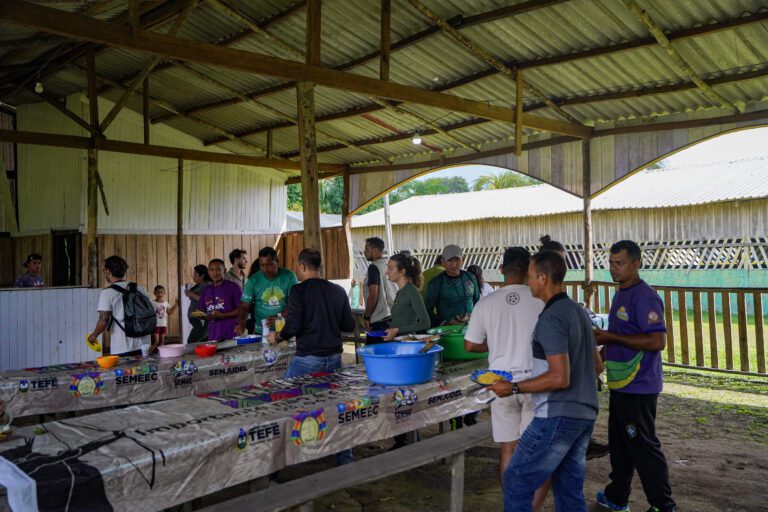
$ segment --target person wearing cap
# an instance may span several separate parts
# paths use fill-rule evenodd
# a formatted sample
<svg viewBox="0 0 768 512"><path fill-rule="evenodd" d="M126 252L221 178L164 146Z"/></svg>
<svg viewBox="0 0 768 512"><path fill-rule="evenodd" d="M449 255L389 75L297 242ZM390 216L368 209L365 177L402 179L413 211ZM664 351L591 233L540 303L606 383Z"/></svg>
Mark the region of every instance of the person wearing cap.
<svg viewBox="0 0 768 512"><path fill-rule="evenodd" d="M425 299L425 305L430 315L431 326L435 326L453 322L458 317L471 314L475 303L480 299L480 291L475 278L471 273L462 270L463 256L462 249L456 245L447 245L442 252L442 261L445 271L434 277L428 284Z"/></svg>
<svg viewBox="0 0 768 512"><path fill-rule="evenodd" d="M438 255L435 260L433 266L423 272L423 282L420 289L423 298L426 295L429 283L435 277L445 271L445 269L442 264L442 256Z"/></svg>
<svg viewBox="0 0 768 512"><path fill-rule="evenodd" d="M45 285L41 275L42 267L42 256L37 253L30 253L27 257L23 265L27 270L24 274L20 275L15 281L14 287L18 288L27 288L44 287Z"/></svg>

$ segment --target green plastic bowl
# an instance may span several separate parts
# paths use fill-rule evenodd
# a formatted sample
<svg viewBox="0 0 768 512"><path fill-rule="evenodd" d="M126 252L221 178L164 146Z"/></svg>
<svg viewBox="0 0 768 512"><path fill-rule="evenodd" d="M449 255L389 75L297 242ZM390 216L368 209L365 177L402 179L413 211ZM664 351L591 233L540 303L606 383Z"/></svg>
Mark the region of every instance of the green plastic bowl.
<svg viewBox="0 0 768 512"><path fill-rule="evenodd" d="M468 352L464 350L464 334L467 326L459 324L457 325L449 325L432 328L427 331L428 334L440 334L439 344L445 348L441 355L444 360L467 360L484 359L488 356L487 352L480 353L474 352Z"/></svg>

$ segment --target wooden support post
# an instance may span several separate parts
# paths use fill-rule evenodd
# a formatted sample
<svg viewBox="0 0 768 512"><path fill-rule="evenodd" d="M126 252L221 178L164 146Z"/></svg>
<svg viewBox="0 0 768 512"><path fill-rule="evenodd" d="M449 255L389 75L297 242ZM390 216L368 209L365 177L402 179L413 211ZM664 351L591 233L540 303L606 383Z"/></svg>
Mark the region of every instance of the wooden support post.
<svg viewBox="0 0 768 512"><path fill-rule="evenodd" d="M184 249L185 245L183 239L183 203L184 175L183 160L178 158L177 175L177 218L176 241L177 251L176 249L177 261L177 287L179 290L184 282L184 264L185 260L184 253ZM182 343L184 343L183 334L183 320L184 316L179 309L179 335ZM181 303L180 297L178 302Z"/></svg>
<svg viewBox="0 0 768 512"><path fill-rule="evenodd" d="M523 94L524 90L523 71L518 69L515 76L516 82L516 94L515 117L515 149L514 151L516 156L520 157L522 153L522 139L523 117Z"/></svg>
<svg viewBox="0 0 768 512"><path fill-rule="evenodd" d="M342 212L342 222L346 244L346 250L348 257L348 276L350 279L354 279L354 261L353 246L351 230L350 197L351 192L350 185L350 175L346 172L343 176L343 189Z"/></svg>
<svg viewBox="0 0 768 512"><path fill-rule="evenodd" d="M303 202L304 238L304 248L313 248L323 252L322 236L320 227L319 194L319 172L317 158L315 119L314 84L310 82L298 82L296 86L297 94L299 138ZM307 46L306 57L308 64L320 65L320 32L321 4L320 0L307 0L306 41Z"/></svg>
<svg viewBox="0 0 768 512"><path fill-rule="evenodd" d="M464 479L464 471L465 453L461 452L453 457L451 461L451 481L450 502L450 506L449 510L452 512L459 512L463 511Z"/></svg>
<svg viewBox="0 0 768 512"><path fill-rule="evenodd" d="M88 158L87 181L87 224L86 239L88 251L88 286L93 288L98 287L98 253L96 236L97 232L98 200L98 151L95 149L87 149Z"/></svg>
<svg viewBox="0 0 768 512"><path fill-rule="evenodd" d="M93 50L89 50L87 54L87 75L88 89L89 109L90 123L92 130L95 126L98 132L99 121L97 91L96 71L95 66L95 54Z"/></svg>
<svg viewBox="0 0 768 512"><path fill-rule="evenodd" d="M89 50L87 54L89 114L90 123L92 130L92 147L87 150L87 207L86 240L88 263L87 282L89 287L98 287L98 251L97 240L98 218L98 152L94 143L99 133L99 118L96 82L95 55L93 50Z"/></svg>
<svg viewBox="0 0 768 512"><path fill-rule="evenodd" d="M387 252L390 258L394 253L394 246L392 232L390 212L390 208L389 191L383 196L384 206L385 234L387 243Z"/></svg>
<svg viewBox="0 0 768 512"><path fill-rule="evenodd" d="M140 4L141 0L131 0L129 4L129 15L130 17L132 34L136 35L140 35L141 31L141 13Z"/></svg>
<svg viewBox="0 0 768 512"><path fill-rule="evenodd" d="M142 112L143 114L143 124L144 144L149 146L150 142L150 126L151 122L149 114L150 99L149 94L149 77L146 77L143 82L142 94L143 106Z"/></svg>
<svg viewBox="0 0 768 512"><path fill-rule="evenodd" d="M584 248L584 302L588 307L591 303L593 291L592 287L593 277L593 239L591 207L591 176L590 153L590 143L589 139L582 140L582 151L583 171L584 231L583 250Z"/></svg>
<svg viewBox="0 0 768 512"><path fill-rule="evenodd" d="M381 0L381 12L380 57L380 80L389 81L390 69L390 57L391 35L391 0Z"/></svg>

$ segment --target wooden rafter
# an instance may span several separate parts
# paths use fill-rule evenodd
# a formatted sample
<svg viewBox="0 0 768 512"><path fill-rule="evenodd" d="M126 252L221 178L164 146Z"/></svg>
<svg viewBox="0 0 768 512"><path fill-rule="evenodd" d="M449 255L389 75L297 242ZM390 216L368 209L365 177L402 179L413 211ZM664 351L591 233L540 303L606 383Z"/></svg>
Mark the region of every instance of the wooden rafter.
<svg viewBox="0 0 768 512"><path fill-rule="evenodd" d="M531 11L548 7L561 3L568 0L528 0L517 5L505 7L467 17L457 16L447 21L455 28L465 28L504 18L508 18ZM407 48L424 41L440 32L439 27L433 26L394 42L390 46L390 54ZM371 62L381 57L381 48L370 53L334 67L335 70L346 71ZM188 113L232 105L240 102L237 96L204 104L184 111ZM248 96L254 99L267 95L291 89L295 86L295 82L289 82L250 93ZM153 123L169 121L171 116L164 116L153 120Z"/></svg>
<svg viewBox="0 0 768 512"><path fill-rule="evenodd" d="M265 154L266 150L259 145L236 136L224 129L201 119L191 116L182 116L187 119L206 128L207 129L227 138L229 140L238 142L257 150L260 154ZM165 110L173 112L178 112L173 106L162 100L148 95L149 103ZM102 75L96 75L98 81L107 83L114 87L124 89L125 85ZM134 90L133 94L137 96L142 96L143 102L143 93ZM82 70L77 64L72 67Z"/></svg>
<svg viewBox="0 0 768 512"><path fill-rule="evenodd" d="M67 108L65 98L60 98L44 90L42 93L37 93L31 84L26 84L25 87L29 92L40 97L60 112L65 115L86 131L90 132L92 131L92 127L76 113Z"/></svg>
<svg viewBox="0 0 768 512"><path fill-rule="evenodd" d="M103 133L114 120L125 105L130 97L142 84L144 79L148 77L152 70L162 59L158 56L154 56L145 65L137 76L133 79L124 92L104 119L100 125L100 131ZM191 2L176 18L173 23L168 32L168 36L175 36L194 8L197 3ZM139 23L131 27L135 34L140 34L140 24ZM136 7L134 12L138 13L138 7Z"/></svg>
<svg viewBox="0 0 768 512"><path fill-rule="evenodd" d="M234 49L217 47L209 44L147 32L138 37L131 34L130 28L17 0L2 0L0 4L0 19L48 32L153 54L184 61L202 63L220 67L292 80L309 80L316 84L342 90L420 104L451 111L461 112L506 122L514 122L514 113L512 109L494 106L483 102L404 85L391 83L363 76L333 70L322 67ZM592 129L580 125L524 114L524 124L533 129L583 137L588 137Z"/></svg>
<svg viewBox="0 0 768 512"><path fill-rule="evenodd" d="M274 24L285 19L304 7L306 1L304 0L294 4L263 21L258 24L260 30L265 30ZM236 34L217 41L214 44L218 46L229 46L254 34L254 31L249 28L246 28ZM174 61L169 61L158 65L153 69L153 73L171 69L179 64ZM117 80L120 82L130 82L139 72L129 74ZM99 94L103 94L110 87L106 87L99 90ZM175 118L174 114L169 114L169 119ZM153 124L157 121L153 120ZM187 112L190 114L194 112Z"/></svg>
<svg viewBox="0 0 768 512"><path fill-rule="evenodd" d="M0 129L0 141L16 143L75 149L95 149L104 151L158 157L217 163L226 163L246 166L261 167L267 167L290 170L300 170L300 163L295 161L278 159L270 159L227 153L219 153L181 148L105 139L36 132L31 132ZM319 163L320 171L341 173L347 169L347 165Z"/></svg>
<svg viewBox="0 0 768 512"><path fill-rule="evenodd" d="M739 108L712 88L706 81L702 80L690 65L672 45L669 39L648 12L644 10L637 4L635 0L623 0L624 4L627 8L648 30L653 35L656 40L666 51L677 68L685 77L693 82L702 92L702 94L715 104L721 106L732 109L736 112L741 112Z"/></svg>
<svg viewBox="0 0 768 512"><path fill-rule="evenodd" d="M36 60L26 64L17 73L7 66L0 65L0 73L6 70L10 71L3 77L3 81L7 83L19 84L30 80L32 76L46 77L85 55L88 50L93 49L97 54L106 47L89 43L75 43L69 40L39 56ZM152 0L142 3L141 7L144 18L142 22L142 29L150 29L165 22L171 17L175 15L186 6L189 0ZM129 22L128 13L115 17L111 22L119 24L125 24ZM1 95L7 94L7 87L2 90Z"/></svg>
<svg viewBox="0 0 768 512"><path fill-rule="evenodd" d="M391 39L391 0L381 0L380 18L380 46L379 69L379 76L381 81L389 81L390 67Z"/></svg>
<svg viewBox="0 0 768 512"><path fill-rule="evenodd" d="M281 39L274 36L244 12L227 4L222 0L208 0L208 3L239 23L245 26L252 31L252 33L257 34L275 44L281 49L304 61L304 54L291 45L286 43Z"/></svg>
<svg viewBox="0 0 768 512"><path fill-rule="evenodd" d="M436 24L447 34L466 48L474 55L487 63L512 80L515 80L516 71L496 57L484 48L471 40L462 34L445 20L439 16L418 0L408 0L411 5L425 16ZM547 106L551 108L561 116L568 121L575 124L581 124L581 122L569 113L564 110L549 99L546 94L528 82L523 82L525 88L542 99Z"/></svg>
<svg viewBox="0 0 768 512"><path fill-rule="evenodd" d="M284 119L294 125L298 125L299 122L297 118L291 115L284 113L268 104L251 99L225 84L206 74L186 64L182 64L182 69L194 75L198 78L231 94L242 96L244 102L257 108ZM326 137L346 147L359 149L371 155L378 160L385 162L389 161L385 156L373 150L356 146L354 143L335 136L327 130L322 130L315 128L316 131Z"/></svg>
<svg viewBox="0 0 768 512"><path fill-rule="evenodd" d="M526 70L602 56L646 47L657 44L653 36L617 44L550 57L518 62L515 69ZM673 41L716 33L725 30L768 21L768 10L720 23L714 23L681 30L667 35L669 40ZM492 66L484 70L437 87L433 90L444 92L498 74L498 70ZM426 30L392 43L391 51L394 52L426 39L440 30L436 25ZM189 114L239 103L236 97L203 104L183 111ZM378 50L334 68L338 70L347 70L369 62L379 56ZM294 83L287 83L252 92L247 95L254 99L292 88ZM169 115L153 119L153 123L164 122L173 118ZM449 22L455 27L464 27L469 25L457 23L453 18ZM542 7L558 2L542 2L537 2ZM554 101L559 105L570 104L559 100ZM515 7L523 5L518 3Z"/></svg>

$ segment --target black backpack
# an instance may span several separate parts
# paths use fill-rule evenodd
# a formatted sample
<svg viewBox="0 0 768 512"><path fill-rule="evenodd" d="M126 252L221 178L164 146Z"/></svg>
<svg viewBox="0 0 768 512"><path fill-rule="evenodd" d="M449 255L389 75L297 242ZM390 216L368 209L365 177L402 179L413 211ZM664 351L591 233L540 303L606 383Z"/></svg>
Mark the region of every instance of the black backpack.
<svg viewBox="0 0 768 512"><path fill-rule="evenodd" d="M123 326L113 315L112 319L125 333L127 337L137 338L156 333L157 318L155 308L149 299L137 289L137 284L133 282L129 282L126 289L116 284L112 284L110 288L119 291L122 295L124 314Z"/></svg>

